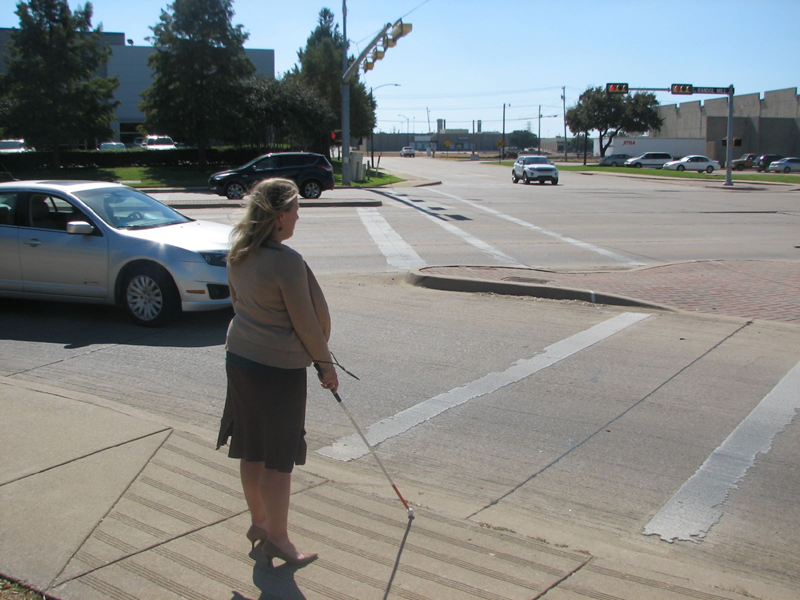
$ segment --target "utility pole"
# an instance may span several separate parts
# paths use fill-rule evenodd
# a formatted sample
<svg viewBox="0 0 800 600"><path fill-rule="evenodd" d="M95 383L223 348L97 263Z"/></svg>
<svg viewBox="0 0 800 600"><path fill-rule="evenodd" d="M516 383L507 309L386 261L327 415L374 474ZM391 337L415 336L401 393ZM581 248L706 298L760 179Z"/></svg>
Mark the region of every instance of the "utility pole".
<svg viewBox="0 0 800 600"><path fill-rule="evenodd" d="M541 154L541 121L542 117L541 110L541 105L539 105L538 110L538 122L537 145L537 154Z"/></svg>
<svg viewBox="0 0 800 600"><path fill-rule="evenodd" d="M562 96L561 96L563 108L564 130L565 157L565 161L569 160L568 159L567 148L567 135L566 112L566 101L565 86L562 86ZM586 150L586 147L583 149Z"/></svg>
<svg viewBox="0 0 800 600"><path fill-rule="evenodd" d="M503 112L502 135L502 146L500 150L500 155L501 159L504 158L505 152L505 123L506 105L504 102L503 107Z"/></svg>

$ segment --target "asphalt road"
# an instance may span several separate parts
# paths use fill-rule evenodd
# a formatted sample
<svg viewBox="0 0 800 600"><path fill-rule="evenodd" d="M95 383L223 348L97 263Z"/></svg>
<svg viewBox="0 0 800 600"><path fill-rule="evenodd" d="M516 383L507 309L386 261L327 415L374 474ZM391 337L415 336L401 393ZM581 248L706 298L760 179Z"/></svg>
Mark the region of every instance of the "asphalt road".
<svg viewBox="0 0 800 600"><path fill-rule="evenodd" d="M332 346L341 363L362 379L343 378L341 395L412 502L447 510L478 520L491 512L493 522L534 537L568 539L574 549L605 543L633 549L643 546L753 573L753 577L796 585L796 558L800 553L800 471L797 466L800 431L796 418L800 332L797 327L759 321L510 297L435 291L411 287L402 280L407 269L423 264L516 264L557 269L621 269L703 258L757 258L797 261L798 194L785 187L738 186L734 191L710 184L562 173L560 186L512 185L506 168L416 159L384 159L383 165L444 182L441 187L383 190L381 208L303 209L293 244L319 276L334 315ZM203 427L213 436L224 398L223 343L230 312L187 315L171 329L151 331L132 326L113 308L1 300L4 333L0 342L0 374L90 392ZM311 386L307 425L310 450L349 460L354 473L376 469L368 456L352 457L352 426L327 392ZM193 216L226 222L236 218L234 210L183 211ZM706 474L723 462L730 485L720 487ZM366 191L336 190L333 195L375 195ZM666 545L661 536L692 539Z"/></svg>

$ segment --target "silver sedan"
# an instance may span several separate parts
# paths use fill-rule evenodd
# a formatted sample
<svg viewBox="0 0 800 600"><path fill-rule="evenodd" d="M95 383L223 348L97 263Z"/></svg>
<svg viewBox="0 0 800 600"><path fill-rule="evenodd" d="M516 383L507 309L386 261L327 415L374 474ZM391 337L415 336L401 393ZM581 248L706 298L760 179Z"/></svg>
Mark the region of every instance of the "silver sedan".
<svg viewBox="0 0 800 600"><path fill-rule="evenodd" d="M711 173L715 170L721 169L720 163L705 156L699 155L691 155L683 157L679 160L671 161L664 164L662 168L666 170L672 170L683 171L687 170L701 172Z"/></svg>
<svg viewBox="0 0 800 600"><path fill-rule="evenodd" d="M226 264L231 226L190 219L143 193L122 185L100 182L74 181L18 181L0 184L0 296L34 299L70 301L121 305L137 325L161 327L182 311L204 311L230 306Z"/></svg>
<svg viewBox="0 0 800 600"><path fill-rule="evenodd" d="M800 172L800 158L794 157L787 157L770 163L767 172L774 172L778 173L781 172L785 173L796 172Z"/></svg>

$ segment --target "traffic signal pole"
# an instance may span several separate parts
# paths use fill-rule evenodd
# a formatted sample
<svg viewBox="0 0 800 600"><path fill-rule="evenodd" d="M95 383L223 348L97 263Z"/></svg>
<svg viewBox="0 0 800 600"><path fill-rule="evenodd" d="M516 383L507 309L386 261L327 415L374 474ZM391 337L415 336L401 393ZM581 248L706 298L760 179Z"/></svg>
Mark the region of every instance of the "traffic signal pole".
<svg viewBox="0 0 800 600"><path fill-rule="evenodd" d="M730 85L728 89L728 108L727 131L726 162L726 180L723 186L733 186L732 175L732 155L734 140L733 135L734 97L734 86Z"/></svg>
<svg viewBox="0 0 800 600"><path fill-rule="evenodd" d="M349 81L343 78L341 87L342 125L342 184L348 187L351 183L350 160L350 94ZM346 0L343 0L343 7L342 11L343 19L343 75L348 71L348 49L349 45L347 35L347 28L346 23L347 17Z"/></svg>
<svg viewBox="0 0 800 600"><path fill-rule="evenodd" d="M734 94L735 90L733 84L726 88L720 87L711 87L695 86L691 84L673 84L668 88L632 88L626 83L606 83L606 92L610 94L626 94L632 91L650 91L669 92L676 95L711 94L728 96L727 140L726 147L726 180L723 186L733 186L732 175L732 149L734 141L733 132L734 100Z"/></svg>
<svg viewBox="0 0 800 600"><path fill-rule="evenodd" d="M371 69L375 61L383 57L383 51L378 52L376 47L379 42L384 42L385 47L393 47L398 39L408 34L412 28L411 24L403 23L401 19L394 23L387 23L380 32L361 53L352 64L348 65L348 43L346 23L347 12L346 0L343 0L342 19L343 38L344 42L342 77L341 81L342 125L342 185L347 186L351 185L350 154L350 81L354 78L362 64L364 64L369 52L373 52L371 61L366 61L365 70Z"/></svg>

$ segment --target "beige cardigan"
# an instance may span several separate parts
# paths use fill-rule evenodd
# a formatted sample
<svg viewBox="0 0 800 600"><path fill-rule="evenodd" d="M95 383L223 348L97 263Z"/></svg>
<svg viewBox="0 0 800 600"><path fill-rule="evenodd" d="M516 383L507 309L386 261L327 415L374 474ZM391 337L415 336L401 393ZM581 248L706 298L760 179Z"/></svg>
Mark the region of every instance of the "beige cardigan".
<svg viewBox="0 0 800 600"><path fill-rule="evenodd" d="M329 309L319 284L300 254L287 246L271 240L237 263L228 266L228 280L235 315L230 324L227 335L226 350L259 363L285 369L307 367L314 361L320 361L324 371L333 369L327 342L330 335L331 323Z"/></svg>

